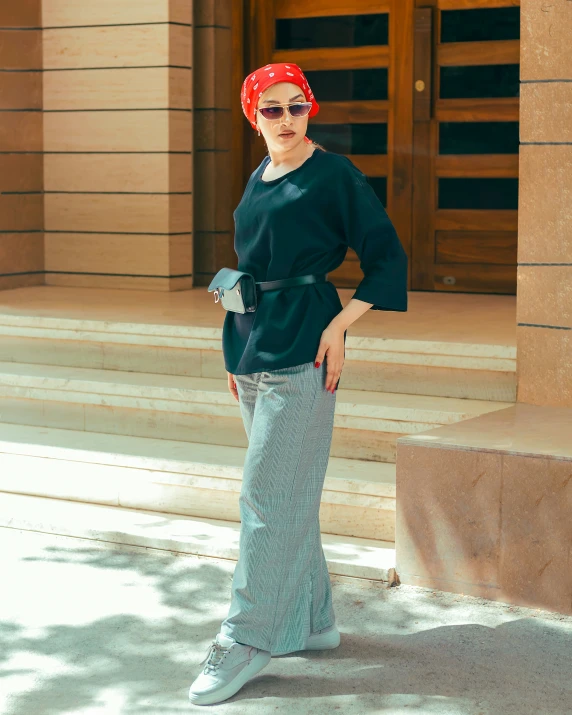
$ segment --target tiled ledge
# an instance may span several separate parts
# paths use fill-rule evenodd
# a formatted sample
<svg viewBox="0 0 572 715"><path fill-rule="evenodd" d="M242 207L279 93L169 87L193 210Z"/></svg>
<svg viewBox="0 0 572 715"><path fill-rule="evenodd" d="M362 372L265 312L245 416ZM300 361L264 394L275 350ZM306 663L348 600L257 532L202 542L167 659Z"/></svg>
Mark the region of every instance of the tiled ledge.
<svg viewBox="0 0 572 715"><path fill-rule="evenodd" d="M1 292L0 297L0 325L26 326L41 329L99 331L192 339L219 339L225 313L205 288L169 293L151 293L143 291L69 288L42 286ZM516 300L514 296L420 292L408 293L409 308L407 312L383 311L368 311L348 329L348 348L363 350L391 350L423 352L429 354L514 359L516 348ZM354 294L354 289L337 289L342 305L346 305Z"/></svg>
<svg viewBox="0 0 572 715"><path fill-rule="evenodd" d="M22 338L26 337L59 340L77 340L93 342L128 343L142 345L199 349L221 350L222 328L193 325L189 326L135 322L126 322L2 314L0 312L0 334L9 337ZM348 332L346 346L351 359L378 362L393 362L402 361L420 364L433 364L448 367L463 367L510 371L515 371L516 346L469 342L434 341L353 335Z"/></svg>
<svg viewBox="0 0 572 715"><path fill-rule="evenodd" d="M27 316L127 323L221 328L225 311L214 303L213 295L203 287L172 293L151 293L144 291L41 286L1 292L0 297L0 315ZM516 347L516 296L413 291L408 294L409 312L368 311L350 327L349 335L367 338L373 337L434 342L468 343ZM354 289L337 289L341 302L345 306L354 294Z"/></svg>
<svg viewBox="0 0 572 715"><path fill-rule="evenodd" d="M239 553L240 524L232 522L141 510L75 502L0 492L0 527L70 536L97 541L99 545L111 548L117 544L147 547L176 553L237 560ZM323 534L321 538L328 569L331 574L396 583L395 552L391 542Z"/></svg>
<svg viewBox="0 0 572 715"><path fill-rule="evenodd" d="M504 409L489 413L461 422L445 426L419 434L400 438L398 444L446 449L478 450L509 455L546 456L555 459L572 459L572 409L559 407L547 407L518 403Z"/></svg>
<svg viewBox="0 0 572 715"><path fill-rule="evenodd" d="M398 440L396 488L397 503L396 524L397 568L403 583L487 598L525 606L534 606L568 614L572 612L572 566L570 553L572 538L572 409L517 404L509 408Z"/></svg>

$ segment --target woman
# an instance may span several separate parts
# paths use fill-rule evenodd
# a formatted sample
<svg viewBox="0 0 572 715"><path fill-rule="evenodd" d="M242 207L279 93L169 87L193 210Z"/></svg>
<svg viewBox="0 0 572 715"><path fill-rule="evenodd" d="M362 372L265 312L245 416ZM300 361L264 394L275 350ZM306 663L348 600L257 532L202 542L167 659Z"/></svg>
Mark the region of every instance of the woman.
<svg viewBox="0 0 572 715"><path fill-rule="evenodd" d="M331 585L320 536L319 507L332 439L336 393L344 361L347 328L368 309L407 311L407 257L385 210L362 173L346 157L323 150L306 137L308 118L315 116L320 108L301 69L296 64L274 63L257 70L245 79L241 95L243 111L254 129L264 137L269 153L251 176L235 213L235 249L239 259L238 269L252 273L257 281L269 281L314 274L317 282L262 292L254 313L226 312L223 330L223 350L230 392L238 399L248 441L240 500L241 528L239 558L233 577L231 607L205 659L206 666L190 687L189 698L196 704L215 704L232 696L276 655L307 649L318 650L338 647L340 639L333 611ZM349 245L357 252L364 275L347 307L343 308L336 289L324 276L342 264Z"/></svg>

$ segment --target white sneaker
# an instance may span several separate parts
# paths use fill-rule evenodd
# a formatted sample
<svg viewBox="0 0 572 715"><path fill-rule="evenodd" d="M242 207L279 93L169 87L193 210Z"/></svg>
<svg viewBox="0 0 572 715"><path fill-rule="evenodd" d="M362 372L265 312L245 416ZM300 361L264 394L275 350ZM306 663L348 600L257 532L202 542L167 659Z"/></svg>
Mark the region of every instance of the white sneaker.
<svg viewBox="0 0 572 715"><path fill-rule="evenodd" d="M189 701L199 705L208 705L223 701L231 697L242 688L245 683L253 677L269 663L271 659L270 652L258 649L254 647L237 643L234 639L219 633L211 645L206 658L202 661L201 665L206 664L203 670L191 685L189 692Z"/></svg>
<svg viewBox="0 0 572 715"><path fill-rule="evenodd" d="M338 647L341 639L339 631L336 625L330 627L310 634L305 645L307 650L320 650L333 649Z"/></svg>
<svg viewBox="0 0 572 715"><path fill-rule="evenodd" d="M308 637L304 650L324 650L337 648L340 643L341 637L336 625L334 625L328 628L312 633ZM301 652L299 651L283 651L285 652L274 653L275 656L287 655L293 652Z"/></svg>

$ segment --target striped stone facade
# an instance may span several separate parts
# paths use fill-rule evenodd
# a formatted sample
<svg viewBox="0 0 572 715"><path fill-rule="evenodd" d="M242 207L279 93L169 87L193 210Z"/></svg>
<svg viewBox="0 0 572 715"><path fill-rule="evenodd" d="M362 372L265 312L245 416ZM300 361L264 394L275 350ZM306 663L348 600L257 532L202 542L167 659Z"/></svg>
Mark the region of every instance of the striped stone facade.
<svg viewBox="0 0 572 715"><path fill-rule="evenodd" d="M44 283L44 238L43 163L42 58L41 0L29 0L16 3L6 2L0 4L0 290Z"/></svg>
<svg viewBox="0 0 572 715"><path fill-rule="evenodd" d="M572 52L570 41L572 34L572 6L567 0L557 0L545 6L532 0L522 0L520 196L518 259L517 341L518 349L518 401L531 404L572 407Z"/></svg>

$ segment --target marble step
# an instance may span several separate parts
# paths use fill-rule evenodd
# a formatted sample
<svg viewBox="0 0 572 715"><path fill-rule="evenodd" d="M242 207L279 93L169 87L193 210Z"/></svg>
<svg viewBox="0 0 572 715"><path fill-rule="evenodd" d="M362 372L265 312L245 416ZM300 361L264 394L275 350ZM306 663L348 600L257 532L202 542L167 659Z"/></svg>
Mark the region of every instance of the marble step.
<svg viewBox="0 0 572 715"><path fill-rule="evenodd" d="M117 506L240 522L239 499L246 448L171 441L0 423L0 491ZM329 462L322 495L320 518L323 533L395 541L395 465L332 457Z"/></svg>
<svg viewBox="0 0 572 715"><path fill-rule="evenodd" d="M221 328L186 325L161 325L4 314L0 313L0 360L6 361L200 377L226 378L221 348ZM516 348L508 345L457 343L441 341L390 339L354 335L349 333L346 344L346 358L340 386L349 389L354 389L514 402L516 398Z"/></svg>
<svg viewBox="0 0 572 715"><path fill-rule="evenodd" d="M110 506L88 504L34 496L0 493L0 527L82 538L112 548L124 545L152 548L184 555L222 558L237 561L239 553L240 524L231 522ZM323 534L322 544L330 573L357 578L372 579L392 583L396 581L394 544L381 541Z"/></svg>
<svg viewBox="0 0 572 715"><path fill-rule="evenodd" d="M247 441L238 403L228 391L227 381L223 379L177 376L32 364L0 363L0 418L2 422L213 444L246 447ZM387 462L395 462L396 441L400 436L414 434L506 407L513 403L341 389L337 393L331 456Z"/></svg>

